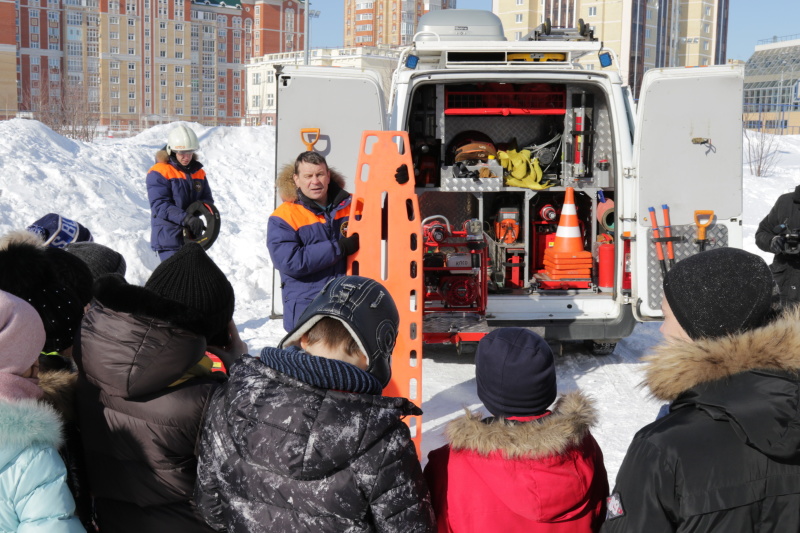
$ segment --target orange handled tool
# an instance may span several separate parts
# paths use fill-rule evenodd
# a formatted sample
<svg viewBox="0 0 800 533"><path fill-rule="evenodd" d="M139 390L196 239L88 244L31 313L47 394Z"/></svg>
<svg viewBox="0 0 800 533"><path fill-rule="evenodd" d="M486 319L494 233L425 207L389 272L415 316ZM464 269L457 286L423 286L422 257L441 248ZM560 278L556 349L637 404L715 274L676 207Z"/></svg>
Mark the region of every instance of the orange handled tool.
<svg viewBox="0 0 800 533"><path fill-rule="evenodd" d="M301 136L301 140L305 145L307 151L313 151L315 143L319 140L320 136L320 128L305 128L300 131ZM311 140L306 140L306 135L313 136L308 138Z"/></svg>
<svg viewBox="0 0 800 533"><path fill-rule="evenodd" d="M664 235L666 239L671 239L671 225L669 212L669 208L667 204L662 204L662 207L664 219ZM669 262L669 266L671 269L674 265L674 248L672 240L667 240L667 255Z"/></svg>
<svg viewBox="0 0 800 533"><path fill-rule="evenodd" d="M653 229L653 237L657 255L662 273L662 277L665 277L667 273L667 265L662 248L662 244L659 240L660 236L655 210L652 206L649 209L651 221Z"/></svg>
<svg viewBox="0 0 800 533"><path fill-rule="evenodd" d="M706 229L713 221L715 214L713 210L696 210L694 213L695 224L697 225L697 239L699 250L700 252L704 251L707 240L706 235Z"/></svg>

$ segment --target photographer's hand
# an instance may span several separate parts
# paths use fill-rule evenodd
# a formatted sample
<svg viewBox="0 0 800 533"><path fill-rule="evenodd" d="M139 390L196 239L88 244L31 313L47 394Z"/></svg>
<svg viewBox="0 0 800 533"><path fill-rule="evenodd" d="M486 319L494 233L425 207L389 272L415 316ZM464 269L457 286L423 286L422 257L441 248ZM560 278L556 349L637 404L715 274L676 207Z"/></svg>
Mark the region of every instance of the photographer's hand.
<svg viewBox="0 0 800 533"><path fill-rule="evenodd" d="M786 237L783 235L777 235L773 237L770 243L770 251L775 254L779 254L783 253L786 243Z"/></svg>

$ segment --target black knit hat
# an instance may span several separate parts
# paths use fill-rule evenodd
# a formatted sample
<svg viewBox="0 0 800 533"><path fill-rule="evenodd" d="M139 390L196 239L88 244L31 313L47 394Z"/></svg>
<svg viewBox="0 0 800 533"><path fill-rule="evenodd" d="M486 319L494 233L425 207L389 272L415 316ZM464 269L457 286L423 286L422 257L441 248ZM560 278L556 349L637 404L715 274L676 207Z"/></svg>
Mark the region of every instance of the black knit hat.
<svg viewBox="0 0 800 533"><path fill-rule="evenodd" d="M692 339L715 338L743 332L763 326L777 316L781 308L779 293L768 266L762 258L754 254L735 248L719 248L706 251L689 257L679 262L668 272L663 284L665 297L679 324Z"/></svg>
<svg viewBox="0 0 800 533"><path fill-rule="evenodd" d="M475 358L477 390L478 396L486 408L495 416L504 417L538 415L544 413L554 401L557 393L556 372L552 351L546 341L534 332L521 328L510 327L494 330L479 341Z"/></svg>
<svg viewBox="0 0 800 533"><path fill-rule="evenodd" d="M31 304L38 312L45 328L46 340L43 352L61 351L71 346L83 315L83 307L91 299L91 276L87 267L78 259L57 248L47 248L34 236L26 232L18 232L6 235L0 252L0 289L15 295Z"/></svg>
<svg viewBox="0 0 800 533"><path fill-rule="evenodd" d="M124 276L126 272L126 262L122 255L108 247L95 242L75 242L67 245L64 249L68 252L80 258L86 264L95 280L102 275L107 274L117 274Z"/></svg>
<svg viewBox="0 0 800 533"><path fill-rule="evenodd" d="M233 288L223 273L198 243L187 243L176 253L158 266L145 284L145 288L165 298L181 303L203 314L202 327L209 345L223 346L228 343L227 327L233 315L235 301Z"/></svg>

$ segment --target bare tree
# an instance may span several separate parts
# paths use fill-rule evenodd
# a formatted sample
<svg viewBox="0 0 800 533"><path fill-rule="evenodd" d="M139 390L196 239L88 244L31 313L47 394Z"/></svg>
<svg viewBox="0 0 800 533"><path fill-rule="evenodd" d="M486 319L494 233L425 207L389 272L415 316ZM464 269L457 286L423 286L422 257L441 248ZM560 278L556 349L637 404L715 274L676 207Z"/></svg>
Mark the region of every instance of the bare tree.
<svg viewBox="0 0 800 533"><path fill-rule="evenodd" d="M747 160L751 174L760 177L770 176L773 171L780 158L780 154L778 148L779 144L777 136L772 134L766 133L762 128L760 131L744 129L745 137L747 141Z"/></svg>
<svg viewBox="0 0 800 533"><path fill-rule="evenodd" d="M49 127L56 133L81 141L92 141L95 137L99 116L89 101L87 89L81 84L65 84L61 83L58 87L47 91L47 85L41 88L38 94L29 94L29 101L33 117Z"/></svg>

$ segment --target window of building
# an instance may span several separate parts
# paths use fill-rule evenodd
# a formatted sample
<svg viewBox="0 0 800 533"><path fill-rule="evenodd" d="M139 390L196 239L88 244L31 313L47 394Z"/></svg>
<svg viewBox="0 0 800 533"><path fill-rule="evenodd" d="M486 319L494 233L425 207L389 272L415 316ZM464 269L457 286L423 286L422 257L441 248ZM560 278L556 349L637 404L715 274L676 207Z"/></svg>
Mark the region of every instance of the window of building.
<svg viewBox="0 0 800 533"><path fill-rule="evenodd" d="M651 9L647 9L646 12L646 16L647 20L652 20L652 11Z"/></svg>
<svg viewBox="0 0 800 533"><path fill-rule="evenodd" d="M261 82L261 73L258 72L254 72L252 78L252 84L255 85L259 85Z"/></svg>
<svg viewBox="0 0 800 533"><path fill-rule="evenodd" d="M67 25L82 25L83 21L83 13L79 12L69 11L67 13ZM48 20L50 20L50 13L48 13Z"/></svg>
<svg viewBox="0 0 800 533"><path fill-rule="evenodd" d="M651 29L646 27L645 34L646 39L650 39L651 37Z"/></svg>
<svg viewBox="0 0 800 533"><path fill-rule="evenodd" d="M516 14L515 17L515 23L522 23L523 21L523 15L521 14Z"/></svg>
<svg viewBox="0 0 800 533"><path fill-rule="evenodd" d="M113 105L115 106L111 106L110 109L112 114L119 114L120 110L119 112L120 107L117 105Z"/></svg>
<svg viewBox="0 0 800 533"><path fill-rule="evenodd" d="M253 95L252 98L252 107L256 107L256 108L260 107L261 102L260 99L260 95Z"/></svg>
<svg viewBox="0 0 800 533"><path fill-rule="evenodd" d="M114 99L118 99L119 97L119 91L112 91L114 90L110 91L110 98Z"/></svg>
<svg viewBox="0 0 800 533"><path fill-rule="evenodd" d="M644 51L644 56L645 58L649 58L651 54L651 49L646 47Z"/></svg>
<svg viewBox="0 0 800 533"><path fill-rule="evenodd" d="M118 40L119 38L119 32L109 32L109 38L113 40Z"/></svg>
<svg viewBox="0 0 800 533"><path fill-rule="evenodd" d="M162 21L163 22L159 22L159 28L162 29L166 29L167 27L167 23Z"/></svg>
<svg viewBox="0 0 800 533"><path fill-rule="evenodd" d="M165 58L166 58L166 50L161 50L159 53L160 57Z"/></svg>
<svg viewBox="0 0 800 533"><path fill-rule="evenodd" d="M706 33L710 33L710 24L704 24L703 27L703 32Z"/></svg>
<svg viewBox="0 0 800 533"><path fill-rule="evenodd" d="M267 107L273 107L274 105L274 95L272 94L268 94L267 96L266 103Z"/></svg>
<svg viewBox="0 0 800 533"><path fill-rule="evenodd" d="M109 79L110 83L113 84L119 84L120 82L120 78L117 76L111 76Z"/></svg>
<svg viewBox="0 0 800 533"><path fill-rule="evenodd" d="M183 94L179 93L175 94L175 101L183 101Z"/></svg>
<svg viewBox="0 0 800 533"><path fill-rule="evenodd" d="M710 42L708 41L704 41L703 45L703 49L704 51L708 51L710 48Z"/></svg>
<svg viewBox="0 0 800 533"><path fill-rule="evenodd" d="M134 99L136 98L136 94L135 91L129 91L128 94L128 99Z"/></svg>
<svg viewBox="0 0 800 533"><path fill-rule="evenodd" d="M588 8L588 16L589 16L593 17L597 15L597 8L596 6L592 6Z"/></svg>
<svg viewBox="0 0 800 533"><path fill-rule="evenodd" d="M113 70L118 70L120 67L120 63L117 61L114 61L110 62L110 69Z"/></svg>
<svg viewBox="0 0 800 533"><path fill-rule="evenodd" d="M136 113L136 106L134 105L129 105L128 109L128 113L132 114Z"/></svg>
<svg viewBox="0 0 800 533"><path fill-rule="evenodd" d="M127 25L130 26L135 26L135 19L131 18L128 18L127 21Z"/></svg>
<svg viewBox="0 0 800 533"><path fill-rule="evenodd" d="M119 47L115 47L113 46L109 48L111 54L115 54L113 55L119 54Z"/></svg>
<svg viewBox="0 0 800 533"><path fill-rule="evenodd" d="M184 57L184 53L182 52L175 52L175 58L178 59L183 59Z"/></svg>
<svg viewBox="0 0 800 533"><path fill-rule="evenodd" d="M516 5L524 5L524 0L516 0Z"/></svg>
<svg viewBox="0 0 800 533"><path fill-rule="evenodd" d="M128 41L135 41L136 38L135 33L128 33L127 38Z"/></svg>
<svg viewBox="0 0 800 533"><path fill-rule="evenodd" d="M295 28L294 24L295 14L294 9L289 8L285 10L285 31L290 32L294 32L294 28Z"/></svg>
<svg viewBox="0 0 800 533"><path fill-rule="evenodd" d="M128 48L128 55L135 55L135 49L133 48Z"/></svg>
<svg viewBox="0 0 800 533"><path fill-rule="evenodd" d="M110 18L109 16L109 24L112 25L118 25L119 23L119 17L115 16L111 16Z"/></svg>
<svg viewBox="0 0 800 533"><path fill-rule="evenodd" d="M132 76L129 76L128 79L128 84L131 85L135 85L136 83L136 78Z"/></svg>
<svg viewBox="0 0 800 533"><path fill-rule="evenodd" d="M136 68L136 64L131 62L129 63L128 64L128 69L129 71L134 70L135 72Z"/></svg>
<svg viewBox="0 0 800 533"><path fill-rule="evenodd" d="M160 84L162 87L166 87L167 85L167 81L166 79L162 79L160 80Z"/></svg>
<svg viewBox="0 0 800 533"><path fill-rule="evenodd" d="M705 15L707 16L711 16L712 12L712 10L711 6L706 6L705 9Z"/></svg>
<svg viewBox="0 0 800 533"><path fill-rule="evenodd" d="M514 33L514 40L519 41L522 37L522 32L518 31L517 31L515 32Z"/></svg>
<svg viewBox="0 0 800 533"><path fill-rule="evenodd" d="M176 79L174 84L176 88L177 87L182 87L184 86L184 82L183 79Z"/></svg>

